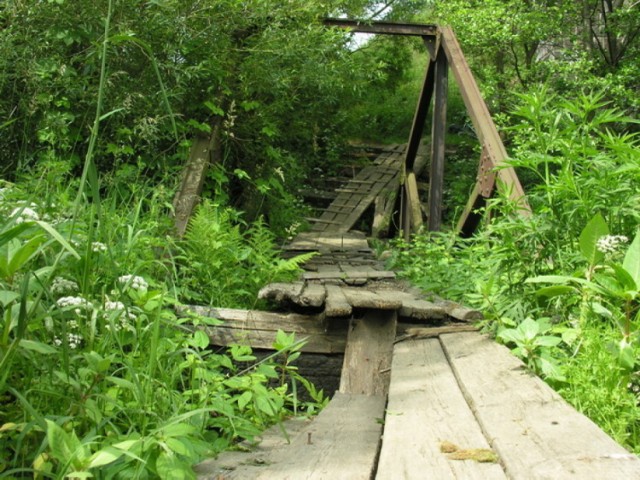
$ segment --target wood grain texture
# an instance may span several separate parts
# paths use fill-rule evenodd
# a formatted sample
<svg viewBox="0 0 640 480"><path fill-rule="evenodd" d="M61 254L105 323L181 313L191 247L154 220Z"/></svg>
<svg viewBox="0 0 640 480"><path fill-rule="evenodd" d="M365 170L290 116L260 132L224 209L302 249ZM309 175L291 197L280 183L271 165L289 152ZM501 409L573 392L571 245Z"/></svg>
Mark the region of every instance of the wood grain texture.
<svg viewBox="0 0 640 480"><path fill-rule="evenodd" d="M490 448L460 390L437 339L425 340L410 340L396 345L394 349L391 380L383 440L376 479L383 480L430 478L441 480L450 479L501 479L506 477L498 464L450 460L440 449L441 442L449 442L463 448Z"/></svg>
<svg viewBox="0 0 640 480"><path fill-rule="evenodd" d="M210 461L198 467L199 479L204 480L229 480L236 479L275 480L369 480L374 472L382 427L380 420L384 416L385 396L344 395L337 393L326 408L311 422L291 437L291 445L286 445L276 439L265 446L259 446L257 452L247 454L245 460L229 459L222 458L222 462ZM222 472L222 477L215 477L218 472Z"/></svg>
<svg viewBox="0 0 640 480"><path fill-rule="evenodd" d="M506 347L499 345L479 333L457 333L439 337L461 387L481 426L503 463L509 477L515 479L578 479L583 480L640 478L640 459L627 451L609 437L590 420L567 404L562 398L539 378L526 371L522 362L513 356Z"/></svg>
<svg viewBox="0 0 640 480"><path fill-rule="evenodd" d="M362 318L352 319L350 323L339 391L343 393L371 395L386 395L388 388L393 348L396 333L397 315L395 311L384 311L368 310Z"/></svg>
<svg viewBox="0 0 640 480"><path fill-rule="evenodd" d="M347 300L339 286L333 285L325 285L327 296L325 302L325 314L330 317L341 317L350 315L352 311L351 305Z"/></svg>

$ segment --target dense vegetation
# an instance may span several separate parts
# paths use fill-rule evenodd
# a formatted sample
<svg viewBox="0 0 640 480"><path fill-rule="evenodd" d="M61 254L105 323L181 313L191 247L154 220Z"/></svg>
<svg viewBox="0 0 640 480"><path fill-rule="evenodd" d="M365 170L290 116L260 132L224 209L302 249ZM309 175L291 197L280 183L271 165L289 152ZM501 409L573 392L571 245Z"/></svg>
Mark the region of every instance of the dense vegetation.
<svg viewBox="0 0 640 480"><path fill-rule="evenodd" d="M495 198L486 209L487 221L473 239L461 240L452 233L414 235L411 244L396 242L391 262L422 288L484 308L485 326L563 394L621 442L640 452L638 305L640 286L639 193L640 155L636 138L640 72L640 6L629 1L392 1L387 5L359 0L294 2L215 0L5 1L0 9L0 476L17 477L190 478L189 465L297 411L313 412L325 400L292 366L300 346L294 338L281 333L275 345L279 353L259 363L245 346L211 352L205 333L191 328L216 321L197 317L177 318L176 307L185 303L251 308L262 284L295 274L299 260L280 261L277 242L303 228L304 207L297 193L307 178L335 171L348 140L402 141L407 135L426 58L418 41L382 38L354 44L349 34L322 27L322 17L342 15L449 23L455 28L499 123L535 214L521 218L506 198ZM222 161L209 172L204 200L182 240L172 236L171 204L192 137L221 129ZM449 171L455 179L445 196L450 223L466 200L479 154L459 97L453 90L448 115L457 132L450 139ZM313 401L301 406L295 392L305 386Z"/></svg>

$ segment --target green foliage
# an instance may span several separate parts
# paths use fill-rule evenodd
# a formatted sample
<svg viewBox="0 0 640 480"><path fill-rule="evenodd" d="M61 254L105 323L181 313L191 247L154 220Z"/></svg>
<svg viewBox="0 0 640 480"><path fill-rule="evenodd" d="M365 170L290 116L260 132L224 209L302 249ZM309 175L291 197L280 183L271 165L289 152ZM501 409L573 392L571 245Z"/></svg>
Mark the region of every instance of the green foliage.
<svg viewBox="0 0 640 480"><path fill-rule="evenodd" d="M92 203L78 202L74 215L66 181L48 185L47 197L29 198L23 191L38 191L45 180L35 175L15 184L5 184L0 201L0 395L0 476L135 478L193 478L190 467L204 457L224 449L240 440L253 438L270 425L293 413L313 413L325 403L324 396L298 374L295 365L303 342L280 331L275 346L277 353L258 363L249 348L237 345L223 351L210 350L208 336L199 328L220 322L196 316L177 318L173 308L186 296L177 280L182 273L172 258L171 243L166 239L172 225L167 210L171 192L139 183L107 192L98 214ZM229 208L218 210L226 218L217 236L225 238L217 258L231 266L222 272L229 277L241 276L246 282L269 278L271 268L281 273L295 268L297 260L277 263L273 237L261 222L248 227L245 234L232 222L233 212ZM313 400L302 404L298 399L299 385L310 391ZM236 302L250 298L244 291L235 296L225 293ZM241 370L239 362L253 364ZM236 253L241 264L231 263ZM193 294L204 297L204 289Z"/></svg>
<svg viewBox="0 0 640 480"><path fill-rule="evenodd" d="M184 300L218 306L237 307L252 306L256 299L258 290L270 282L293 280L299 273L299 265L310 258L310 253L289 259L282 259L275 247L275 237L260 218L247 227L235 211L205 201L198 208L190 222L184 240L179 246L182 252L178 259L180 263L178 274Z"/></svg>
<svg viewBox="0 0 640 480"><path fill-rule="evenodd" d="M490 201L486 209L487 218L480 231L471 239L458 239L451 235L418 234L410 245L397 244L391 261L413 282L430 291L474 305L484 311L483 327L514 349L529 367L548 381L579 409L585 412L616 439L636 451L639 447L638 422L640 411L636 394L638 390L640 307L638 300L638 275L640 251L637 184L639 155L637 138L624 130L632 121L608 105L598 93L578 93L572 98L562 98L545 90L521 96L512 118L513 158L510 162L522 173L529 172L526 190L534 212L528 219L515 215L515 207L507 198L499 197Z"/></svg>

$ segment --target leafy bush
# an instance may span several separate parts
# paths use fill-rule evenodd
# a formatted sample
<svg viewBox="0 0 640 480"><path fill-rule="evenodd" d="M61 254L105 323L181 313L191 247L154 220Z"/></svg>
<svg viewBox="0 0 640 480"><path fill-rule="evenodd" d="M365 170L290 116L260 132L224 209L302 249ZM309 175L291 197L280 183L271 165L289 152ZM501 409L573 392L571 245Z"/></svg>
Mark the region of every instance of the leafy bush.
<svg viewBox="0 0 640 480"><path fill-rule="evenodd" d="M237 345L221 351L209 350L209 338L201 328L219 321L193 316L177 319L175 311L183 292L174 281L182 274L172 260L172 246L166 235L172 225L165 210L170 192L139 184L127 195L120 188L97 204L81 201L75 208L68 200L68 190L49 190L46 198L25 196L40 180L31 176L24 183L4 184L0 201L0 400L0 475L13 476L60 477L93 475L102 478L193 478L190 466L202 458L260 433L264 428L299 410L313 411L323 403L323 395L297 373L294 363L301 345L293 336L279 332L274 347L278 353L258 363L250 348ZM297 261L277 263L272 237L260 222L241 234L230 209L220 209L220 218L204 207L201 215L213 216L219 229L212 237L212 223L199 219L209 235L190 247L195 260L197 248L206 248L229 266L219 266L223 275L253 282L250 289L234 294L228 290L194 292L195 296L216 295L218 300L239 303L250 298L248 291L257 289L259 281L270 278L267 269L294 270ZM315 401L301 405L296 396L296 384L308 389ZM204 241L222 241L222 248ZM239 285L216 285L225 290Z"/></svg>

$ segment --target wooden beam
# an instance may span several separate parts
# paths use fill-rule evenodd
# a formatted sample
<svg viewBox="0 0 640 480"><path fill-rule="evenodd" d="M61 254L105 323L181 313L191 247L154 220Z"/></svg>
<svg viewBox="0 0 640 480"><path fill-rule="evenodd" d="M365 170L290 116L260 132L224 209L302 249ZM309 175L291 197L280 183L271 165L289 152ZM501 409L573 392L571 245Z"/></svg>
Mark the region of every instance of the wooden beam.
<svg viewBox="0 0 640 480"><path fill-rule="evenodd" d="M349 30L353 32L379 34L430 37L435 37L438 33L438 26L430 24L401 23L380 21L357 20L326 18L323 23L327 26L337 27Z"/></svg>
<svg viewBox="0 0 640 480"><path fill-rule="evenodd" d="M514 169L505 162L508 157L504 146L468 64L463 54L456 36L450 27L440 27L442 45L445 52L452 72L460 89L463 99L477 135L483 146L487 148L489 155L495 163L493 167L499 167L498 175L502 183L502 187L512 200L519 204L519 211L521 215L526 216L530 215L531 209L528 203L523 189Z"/></svg>
<svg viewBox="0 0 640 480"><path fill-rule="evenodd" d="M436 63L435 92L432 128L431 159L428 203L429 207L428 226L429 231L439 231L441 227L443 187L444 181L445 147L448 83L448 60L442 48L437 52Z"/></svg>
<svg viewBox="0 0 640 480"><path fill-rule="evenodd" d="M350 323L339 391L343 393L370 395L387 395L389 382L394 340L396 335L397 313L393 311L368 310L362 318L353 318Z"/></svg>

